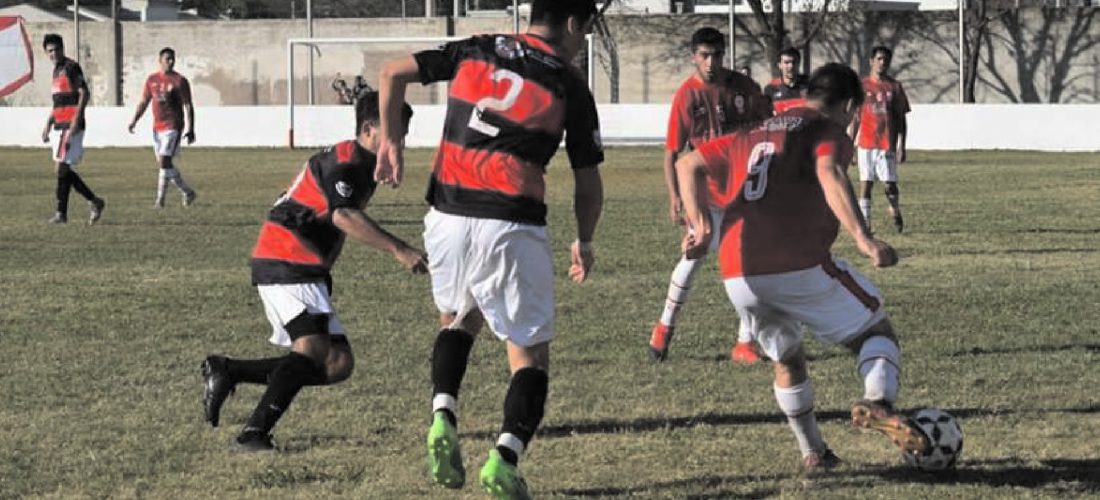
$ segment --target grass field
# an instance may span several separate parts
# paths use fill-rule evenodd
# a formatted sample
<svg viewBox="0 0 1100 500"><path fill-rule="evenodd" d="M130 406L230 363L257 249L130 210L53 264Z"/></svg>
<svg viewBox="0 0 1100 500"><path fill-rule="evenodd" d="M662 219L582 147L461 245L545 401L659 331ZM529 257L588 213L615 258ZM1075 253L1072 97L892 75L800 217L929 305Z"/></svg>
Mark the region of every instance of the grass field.
<svg viewBox="0 0 1100 500"><path fill-rule="evenodd" d="M579 287L564 279L572 235L571 178L560 154L548 179L559 304L547 417L522 466L537 498L691 498L824 497L828 498L1053 497L1100 496L1100 159L1097 155L988 152L915 152L901 170L907 234L887 232L883 196L876 192L876 220L903 257L898 267L875 271L842 234L837 250L879 284L905 349L901 407L941 407L960 417L967 438L963 459L954 475L929 475L908 470L886 439L849 430L846 414L862 388L848 353L809 342L822 432L846 464L825 477L803 478L796 444L774 403L769 366L738 367L727 362L737 323L711 264L697 280L696 291L684 312L669 361L655 366L644 356L649 329L657 318L678 248L678 230L667 223L657 148L612 148L604 169L607 202L597 238L597 266L591 281ZM358 359L356 373L344 385L303 391L274 433L281 452L271 457L231 454L228 444L261 393L259 386L241 386L223 411L223 426L213 431L201 421L199 363L208 352L250 357L276 355L257 295L250 285L247 258L265 210L296 172L308 151L188 149L178 163L200 195L197 205L185 211L174 197L166 210L151 210L155 174L150 150L90 150L79 170L109 205L100 226L84 226L85 203L74 193L68 226L46 225L53 208L53 177L46 150L4 149L0 151L0 427L0 498L479 498L473 483L460 493L437 488L426 479L424 442L430 407L428 359L437 324L426 278L406 275L393 259L350 243L335 270L335 302ZM460 404L467 468L475 475L495 439L508 374L502 344L483 334L472 357ZM368 211L396 233L418 245L429 151L412 151L408 182L399 190L380 189Z"/></svg>

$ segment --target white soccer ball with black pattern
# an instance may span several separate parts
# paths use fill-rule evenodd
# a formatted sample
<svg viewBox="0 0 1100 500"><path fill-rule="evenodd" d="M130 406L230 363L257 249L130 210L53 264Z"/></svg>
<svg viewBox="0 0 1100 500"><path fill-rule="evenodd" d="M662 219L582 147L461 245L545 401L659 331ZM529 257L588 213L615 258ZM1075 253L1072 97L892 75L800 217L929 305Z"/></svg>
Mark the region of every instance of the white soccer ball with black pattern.
<svg viewBox="0 0 1100 500"><path fill-rule="evenodd" d="M941 410L932 408L921 409L912 419L931 441L931 448L927 454L917 455L904 454L906 462L922 471L933 472L946 470L954 468L963 448L963 433L957 419L953 416Z"/></svg>

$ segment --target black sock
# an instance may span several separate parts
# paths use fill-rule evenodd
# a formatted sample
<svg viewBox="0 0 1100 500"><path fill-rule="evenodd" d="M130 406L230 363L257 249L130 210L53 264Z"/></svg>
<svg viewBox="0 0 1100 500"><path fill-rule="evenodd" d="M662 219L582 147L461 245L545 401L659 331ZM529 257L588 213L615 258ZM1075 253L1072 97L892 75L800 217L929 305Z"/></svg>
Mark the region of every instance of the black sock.
<svg viewBox="0 0 1100 500"><path fill-rule="evenodd" d="M63 173L59 174L57 178L56 191L57 207L56 212L63 214L67 214L68 203L72 185L68 170L64 168Z"/></svg>
<svg viewBox="0 0 1100 500"><path fill-rule="evenodd" d="M474 340L472 336L464 331L455 329L443 329L438 334L434 342L431 363L431 378L433 386L433 396L440 394L448 394L457 400L460 387L466 371L469 356ZM443 409L444 415L456 426L456 417L452 411Z"/></svg>
<svg viewBox="0 0 1100 500"><path fill-rule="evenodd" d="M501 430L502 434L512 434L522 442L525 449L530 442L543 417L548 390L548 373L541 369L529 367L518 370L512 377L504 404L504 422ZM498 444L497 449L505 460L513 464L518 463L518 454L512 449Z"/></svg>
<svg viewBox="0 0 1100 500"><path fill-rule="evenodd" d="M89 187L84 182L78 173L72 170L69 170L69 175L71 182L73 188L87 200L91 201L97 198Z"/></svg>
<svg viewBox="0 0 1100 500"><path fill-rule="evenodd" d="M900 192L896 184L892 184L886 188L885 193L887 199L892 208L897 212L900 207Z"/></svg>
<svg viewBox="0 0 1100 500"><path fill-rule="evenodd" d="M234 383L242 382L265 385L269 383L270 378L273 372L278 366L289 358L289 354L281 357L258 359L226 359L226 367L229 377Z"/></svg>
<svg viewBox="0 0 1100 500"><path fill-rule="evenodd" d="M308 385L322 385L326 378L324 366L308 357L292 351L276 368L271 374L267 388L245 426L245 432L253 431L268 434L286 411L301 388Z"/></svg>

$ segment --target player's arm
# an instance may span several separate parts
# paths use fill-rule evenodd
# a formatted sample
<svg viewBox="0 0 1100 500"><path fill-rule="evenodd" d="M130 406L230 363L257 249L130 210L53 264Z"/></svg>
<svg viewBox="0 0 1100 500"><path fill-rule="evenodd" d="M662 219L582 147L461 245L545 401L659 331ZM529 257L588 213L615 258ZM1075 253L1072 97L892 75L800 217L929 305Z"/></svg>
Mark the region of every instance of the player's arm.
<svg viewBox="0 0 1100 500"><path fill-rule="evenodd" d="M334 210L332 216L333 224L351 238L373 248L390 253L407 269L416 274L427 273L427 255L422 251L407 244L381 227L363 211L355 208L342 207Z"/></svg>
<svg viewBox="0 0 1100 500"><path fill-rule="evenodd" d="M686 120L684 110L689 109L689 105L683 102L685 95L678 91L674 96L667 127L666 136L665 152L663 158L663 171L668 197L669 206L668 211L670 221L676 224L683 224L681 210L682 202L679 192L679 188L675 166L680 151L684 150L687 136L690 132L690 128Z"/></svg>
<svg viewBox="0 0 1100 500"><path fill-rule="evenodd" d="M150 102L150 96L146 93L144 93L141 99L138 103L135 112L131 121L128 125L128 129L129 133L133 134L137 123L143 115L147 108Z"/></svg>
<svg viewBox="0 0 1100 500"><path fill-rule="evenodd" d="M856 199L845 167L841 164L833 146L832 151L820 152L820 145L816 163L817 175L828 205L842 226L854 239L860 251L872 259L876 267L887 267L897 263L897 255L893 248L884 242L876 240L871 236L861 213L857 208Z"/></svg>
<svg viewBox="0 0 1100 500"><path fill-rule="evenodd" d="M706 162L702 154L696 150L679 158L676 163L676 170L684 212L684 220L688 227L681 248L688 259L695 259L705 256L708 251L713 230L707 208L708 198L706 183Z"/></svg>
<svg viewBox="0 0 1100 500"><path fill-rule="evenodd" d="M184 109L184 135L187 140L189 145L195 142L195 134L194 130L195 126L194 109L189 82L183 78L181 89L180 88L182 105Z"/></svg>
<svg viewBox="0 0 1100 500"><path fill-rule="evenodd" d="M73 78L73 80L79 80L79 84L76 85L78 97L77 112L73 118L72 127L74 132L79 130L80 125L84 120L85 110L90 97L90 93L82 73L76 72L77 78Z"/></svg>
<svg viewBox="0 0 1100 500"><path fill-rule="evenodd" d="M374 177L377 182L392 184L395 188L400 184L403 174L403 142L404 134L401 111L408 84L419 80L419 66L415 58L411 55L388 61L382 68L379 80L379 96L381 141L377 155L377 164Z"/></svg>
<svg viewBox="0 0 1100 500"><path fill-rule="evenodd" d="M664 178L668 194L669 208L668 210L669 218L674 224L683 224L681 211L682 201L680 196L675 165L678 157L677 151L672 151L666 150L663 159L663 166Z"/></svg>
<svg viewBox="0 0 1100 500"><path fill-rule="evenodd" d="M568 276L576 282L581 283L585 281L594 261L594 252L591 245L597 224L602 213L603 199L603 187L602 178L598 169L594 166L573 169L574 179L574 210L577 226L577 238L571 248L571 265Z"/></svg>
<svg viewBox="0 0 1100 500"><path fill-rule="evenodd" d="M898 136L897 141L897 161L900 163L906 161L907 148L906 144L907 138L907 119L905 113L898 113L897 120L897 130Z"/></svg>
<svg viewBox="0 0 1100 500"><path fill-rule="evenodd" d="M49 142L49 133L55 122L52 111L48 116L45 126L42 132L42 140L45 144Z"/></svg>

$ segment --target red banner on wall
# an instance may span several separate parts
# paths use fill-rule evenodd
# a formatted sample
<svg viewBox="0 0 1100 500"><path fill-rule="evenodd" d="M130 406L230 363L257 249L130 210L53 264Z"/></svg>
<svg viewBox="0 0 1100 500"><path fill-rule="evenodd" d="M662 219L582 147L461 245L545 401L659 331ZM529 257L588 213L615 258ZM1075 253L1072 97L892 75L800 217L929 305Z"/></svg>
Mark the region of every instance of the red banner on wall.
<svg viewBox="0 0 1100 500"><path fill-rule="evenodd" d="M33 78L33 50L23 23L23 18L18 16L0 16L0 98L13 93Z"/></svg>

